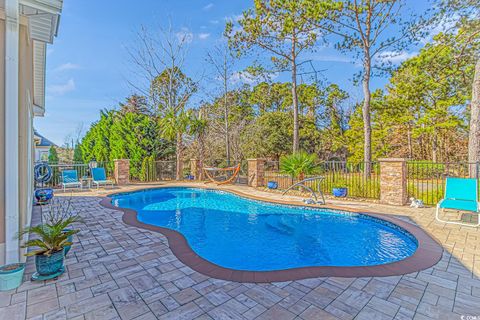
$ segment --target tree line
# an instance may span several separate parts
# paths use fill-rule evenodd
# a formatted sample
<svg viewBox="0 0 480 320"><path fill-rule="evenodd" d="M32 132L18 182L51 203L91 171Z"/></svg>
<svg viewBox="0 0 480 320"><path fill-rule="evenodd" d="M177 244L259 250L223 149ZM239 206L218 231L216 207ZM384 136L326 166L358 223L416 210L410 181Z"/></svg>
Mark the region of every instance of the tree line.
<svg viewBox="0 0 480 320"><path fill-rule="evenodd" d="M185 73L186 48L188 41L169 30L155 34L143 28L138 32L138 42L129 51L134 65L147 84L131 83L137 92L115 109L102 111L99 121L92 125L79 145L83 160L109 161L118 158L131 158L133 173L140 175L143 159L176 159L177 179L181 177L184 158L195 157L208 164L225 158L226 165L250 157L260 157L277 160L283 155L300 151L318 155L318 159L367 162L366 172L371 161L386 156L436 161L478 161L480 156L480 19L480 5L475 1L439 1L435 11L413 15L405 9L405 1L396 0L388 1L365 0L359 1L255 0L252 8L244 12L241 18L227 23L225 29L225 43L217 46L207 53L205 61L212 71L209 79L195 79ZM340 52L347 53L362 68L355 78L362 89L363 99L357 99L337 84L318 78L322 75L304 55L325 43L332 43ZM416 55L407 59L397 66L391 64L392 58L428 38L428 32L439 23L450 27L431 38ZM235 68L236 62L244 56L256 54L266 59L256 61L240 73ZM386 87L371 92L371 78L380 75L389 77ZM275 82L272 74L290 73L291 82ZM239 76L252 78L251 84L239 84L231 80ZM216 83L218 90L204 92L203 82ZM192 97L200 95L209 97L194 103Z"/></svg>

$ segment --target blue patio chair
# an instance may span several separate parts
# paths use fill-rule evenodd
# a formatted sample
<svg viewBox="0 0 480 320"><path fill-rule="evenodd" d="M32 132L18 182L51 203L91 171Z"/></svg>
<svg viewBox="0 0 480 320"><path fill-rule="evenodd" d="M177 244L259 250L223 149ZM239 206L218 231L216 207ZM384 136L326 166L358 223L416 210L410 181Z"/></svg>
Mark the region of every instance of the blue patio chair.
<svg viewBox="0 0 480 320"><path fill-rule="evenodd" d="M77 175L77 171L75 170L63 170L62 173L62 183L63 191L65 192L67 187L74 187L78 188L83 189L82 184L79 180Z"/></svg>
<svg viewBox="0 0 480 320"><path fill-rule="evenodd" d="M92 180L93 184L97 186L97 190L101 185L106 185L110 184L113 187L114 182L111 180L107 179L106 175L105 168L93 168L91 169L92 175Z"/></svg>
<svg viewBox="0 0 480 320"><path fill-rule="evenodd" d="M478 180L470 178L455 178L447 177L446 180L444 199L437 204L436 215L436 219L441 222L475 227L480 225L480 216L479 211L480 208L478 200ZM462 211L467 211L477 213L479 221L475 224L471 224L460 222L442 220L439 216L440 211L444 209L450 209Z"/></svg>

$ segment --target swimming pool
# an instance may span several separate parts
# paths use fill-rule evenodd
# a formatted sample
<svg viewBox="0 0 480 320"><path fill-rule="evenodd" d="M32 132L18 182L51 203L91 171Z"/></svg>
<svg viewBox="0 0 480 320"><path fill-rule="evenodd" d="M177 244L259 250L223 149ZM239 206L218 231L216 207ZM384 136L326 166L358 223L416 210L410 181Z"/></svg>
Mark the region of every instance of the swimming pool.
<svg viewBox="0 0 480 320"><path fill-rule="evenodd" d="M176 187L170 188L149 189L136 192L111 195L112 203L116 207L132 209L137 212L136 219L145 224L170 229L181 233L195 253L212 263L225 268L249 271L268 271L317 266L356 267L382 265L402 260L414 254L418 246L417 239L408 232L392 223L367 215L327 209L316 209L275 204L248 199L225 192L203 189Z"/></svg>

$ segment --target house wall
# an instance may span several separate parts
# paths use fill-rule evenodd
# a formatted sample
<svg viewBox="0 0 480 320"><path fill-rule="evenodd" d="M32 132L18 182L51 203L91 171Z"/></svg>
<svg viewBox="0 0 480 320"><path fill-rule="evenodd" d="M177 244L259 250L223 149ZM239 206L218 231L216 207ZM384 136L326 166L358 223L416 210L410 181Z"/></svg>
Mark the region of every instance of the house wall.
<svg viewBox="0 0 480 320"><path fill-rule="evenodd" d="M33 86L33 44L29 36L27 21L24 16L20 21L19 40L19 173L18 185L14 186L6 186L4 178L5 176L5 134L4 130L5 116L5 67L4 63L0 63L0 119L1 126L0 135L0 264L5 263L5 188L19 187L20 208L19 217L20 218L19 229L27 225L30 221L33 197L33 115L32 106ZM5 14L0 10L0 61L5 61Z"/></svg>
<svg viewBox="0 0 480 320"><path fill-rule="evenodd" d="M30 220L33 200L32 180L33 162L33 108L32 104L33 96L33 43L29 36L28 26L21 23L20 28L19 55L19 148L19 187L20 209L20 230L29 224Z"/></svg>
<svg viewBox="0 0 480 320"><path fill-rule="evenodd" d="M4 162L5 156L5 149L4 151L5 139L4 123L5 115L5 66L3 62L5 61L5 18L0 9L0 11L0 56L0 77L0 127L2 128L0 131L0 264L4 264L5 252L5 212L4 208L5 200L5 184L3 178L5 175L5 166Z"/></svg>

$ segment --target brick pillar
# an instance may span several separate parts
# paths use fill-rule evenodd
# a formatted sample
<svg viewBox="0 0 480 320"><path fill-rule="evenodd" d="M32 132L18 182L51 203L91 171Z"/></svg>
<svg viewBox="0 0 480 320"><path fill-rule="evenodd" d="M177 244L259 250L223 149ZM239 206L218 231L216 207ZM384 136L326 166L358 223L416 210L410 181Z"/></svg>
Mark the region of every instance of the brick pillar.
<svg viewBox="0 0 480 320"><path fill-rule="evenodd" d="M201 161L198 159L190 159L190 171L193 176L194 176L194 180L203 180L203 173Z"/></svg>
<svg viewBox="0 0 480 320"><path fill-rule="evenodd" d="M257 187L261 187L265 185L264 182L264 176L265 159L248 159L248 176L247 178L248 186Z"/></svg>
<svg viewBox="0 0 480 320"><path fill-rule="evenodd" d="M114 161L114 178L116 182L117 185L125 185L129 184L130 159L117 159L115 160Z"/></svg>
<svg viewBox="0 0 480 320"><path fill-rule="evenodd" d="M407 172L406 159L400 158L385 158L378 160L380 164L380 199L382 203L397 205L404 205L408 202L407 183Z"/></svg>

